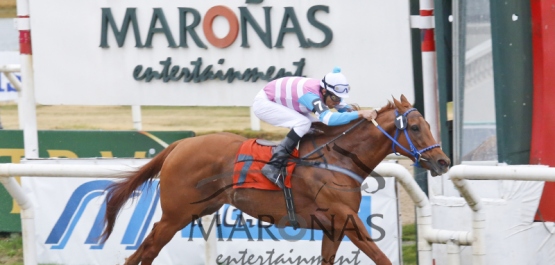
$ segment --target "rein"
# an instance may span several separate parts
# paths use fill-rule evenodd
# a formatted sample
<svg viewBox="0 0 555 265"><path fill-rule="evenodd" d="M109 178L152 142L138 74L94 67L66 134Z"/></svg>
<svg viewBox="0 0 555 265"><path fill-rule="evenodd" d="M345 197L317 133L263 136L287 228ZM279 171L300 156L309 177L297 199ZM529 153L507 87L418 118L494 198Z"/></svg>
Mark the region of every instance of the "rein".
<svg viewBox="0 0 555 265"><path fill-rule="evenodd" d="M302 157L301 158L301 159L305 159L322 149L326 146L330 144L338 139L342 137L359 125L365 120L364 118L362 119L351 127L339 135L335 137L327 142L316 148L307 154Z"/></svg>
<svg viewBox="0 0 555 265"><path fill-rule="evenodd" d="M422 153L431 150L435 148L439 148L440 146L439 144L435 144L419 150L415 147L410 138L407 131L408 125L403 129L397 128L396 132L394 137L390 136L375 120L371 120L377 128L392 141L392 149L394 154L401 155L395 150L396 145L414 157L416 162L414 164L415 167L421 167L420 160L426 161L426 159L422 158ZM410 151L401 145L397 140L399 136L399 131L403 130L408 143L410 147ZM401 115L406 119L408 114L412 112L418 110L415 108L411 108ZM397 110L395 110L395 117L399 116Z"/></svg>
<svg viewBox="0 0 555 265"><path fill-rule="evenodd" d="M341 167L329 164L327 162L321 163L323 162L310 162L306 161L307 158L323 149L325 147L345 135L363 122L366 119L361 119L361 120L345 131L327 142L314 149L310 152L299 159L292 159L299 165L310 166L334 171L342 173L350 177L356 181L360 184L365 180L361 177L347 169L341 168ZM385 184L385 179L380 182L379 180L380 187Z"/></svg>

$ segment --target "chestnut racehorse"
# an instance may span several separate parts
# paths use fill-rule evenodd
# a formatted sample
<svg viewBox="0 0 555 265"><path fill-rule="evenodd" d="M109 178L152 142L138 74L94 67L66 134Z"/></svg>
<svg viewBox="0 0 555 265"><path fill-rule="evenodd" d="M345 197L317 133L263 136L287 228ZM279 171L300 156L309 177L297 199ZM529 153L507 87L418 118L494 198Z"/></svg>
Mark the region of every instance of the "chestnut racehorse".
<svg viewBox="0 0 555 265"><path fill-rule="evenodd" d="M124 263L150 265L162 249L172 238L174 234L192 222L195 217L212 214L225 204L232 205L253 217L264 216L264 222L270 215L272 220L288 220L283 192L251 189L233 189L232 173L238 149L247 138L229 133L217 133L177 141L169 146L141 168L129 175L125 181L115 183L107 189L104 241L111 235L119 210L141 184L152 180L159 174L160 199L162 216L136 251ZM305 135L299 146L299 153L301 157L333 139L333 144L339 146L341 151L334 148L323 148L313 155L325 159L326 163L346 169L360 176L367 176L389 153L398 152L421 164L435 175L445 173L448 169L450 160L437 145L424 118L402 95L399 102L396 98L380 109L375 123L360 119L345 125L330 127L318 123L314 125L324 133ZM314 167L298 165L293 173L292 190L297 217L306 220L316 217L327 232L323 235L321 253L323 263L331 265L343 237L347 236L356 246L378 265L392 263L372 240L362 221L357 215L361 200L361 193L340 191L344 187L359 188L361 183L343 173ZM359 228L342 230L348 220ZM304 229L309 225L300 223Z"/></svg>

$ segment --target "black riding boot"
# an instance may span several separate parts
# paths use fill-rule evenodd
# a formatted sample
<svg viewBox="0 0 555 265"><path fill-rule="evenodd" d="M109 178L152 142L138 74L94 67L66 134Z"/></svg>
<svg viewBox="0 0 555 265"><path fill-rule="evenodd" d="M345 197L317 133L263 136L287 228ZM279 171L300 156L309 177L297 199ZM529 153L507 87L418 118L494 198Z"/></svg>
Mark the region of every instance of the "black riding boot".
<svg viewBox="0 0 555 265"><path fill-rule="evenodd" d="M284 165L286 161L290 156L290 155L296 147L301 138L294 130L291 130L283 140L276 146L273 154L270 161L261 169L262 173L271 181L283 190L284 187L283 181L278 181L280 170Z"/></svg>

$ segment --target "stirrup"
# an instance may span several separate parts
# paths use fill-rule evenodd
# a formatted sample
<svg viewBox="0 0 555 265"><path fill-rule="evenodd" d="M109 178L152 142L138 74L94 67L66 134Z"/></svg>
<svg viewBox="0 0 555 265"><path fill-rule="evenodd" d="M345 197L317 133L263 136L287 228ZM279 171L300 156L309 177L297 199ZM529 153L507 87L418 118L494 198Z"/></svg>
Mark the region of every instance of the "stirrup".
<svg viewBox="0 0 555 265"><path fill-rule="evenodd" d="M284 182L281 177L282 175L282 170L274 165L268 164L262 168L261 173L271 182L280 188L283 189L284 185ZM267 170L269 166L270 170ZM264 172L267 171L269 172Z"/></svg>
<svg viewBox="0 0 555 265"><path fill-rule="evenodd" d="M274 183L277 186L281 189L283 190L285 187L283 175L284 174L278 173L278 175Z"/></svg>
<svg viewBox="0 0 555 265"><path fill-rule="evenodd" d="M271 176L269 176L263 175L275 185L279 187L281 189L283 189L285 185L284 184L284 183L281 172L278 172L278 173Z"/></svg>
<svg viewBox="0 0 555 265"><path fill-rule="evenodd" d="M271 182L273 183L281 189L283 189L284 185L284 182L282 177L284 168L280 167L282 166L277 166L269 162L261 169L261 173Z"/></svg>

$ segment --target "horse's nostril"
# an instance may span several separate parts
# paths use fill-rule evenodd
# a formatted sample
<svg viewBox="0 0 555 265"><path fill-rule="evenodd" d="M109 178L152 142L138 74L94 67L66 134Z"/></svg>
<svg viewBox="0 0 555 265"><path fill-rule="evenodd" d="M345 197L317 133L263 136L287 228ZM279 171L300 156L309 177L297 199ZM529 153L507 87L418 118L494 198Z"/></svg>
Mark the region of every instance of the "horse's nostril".
<svg viewBox="0 0 555 265"><path fill-rule="evenodd" d="M440 159L439 161L438 159L438 164L442 166L443 167L444 167L448 166L448 162L442 159Z"/></svg>

